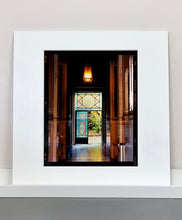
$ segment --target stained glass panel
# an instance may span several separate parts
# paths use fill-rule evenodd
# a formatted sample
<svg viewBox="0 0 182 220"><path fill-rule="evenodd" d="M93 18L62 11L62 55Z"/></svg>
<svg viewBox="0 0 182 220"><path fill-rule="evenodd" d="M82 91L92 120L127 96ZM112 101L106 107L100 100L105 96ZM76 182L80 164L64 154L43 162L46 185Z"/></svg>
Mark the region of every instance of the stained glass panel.
<svg viewBox="0 0 182 220"><path fill-rule="evenodd" d="M82 112L77 112L76 118L77 116L76 131L77 131L76 134L77 138L87 138L88 134L88 112L80 111Z"/></svg>
<svg viewBox="0 0 182 220"><path fill-rule="evenodd" d="M81 92L79 93L75 93L75 109L78 110L101 110L102 108L102 93L85 93Z"/></svg>

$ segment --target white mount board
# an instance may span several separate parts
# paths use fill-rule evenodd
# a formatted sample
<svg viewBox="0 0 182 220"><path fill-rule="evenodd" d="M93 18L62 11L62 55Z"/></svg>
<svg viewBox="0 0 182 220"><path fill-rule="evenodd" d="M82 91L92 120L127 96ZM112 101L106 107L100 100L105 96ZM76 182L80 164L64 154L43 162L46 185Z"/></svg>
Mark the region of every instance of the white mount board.
<svg viewBox="0 0 182 220"><path fill-rule="evenodd" d="M17 31L14 37L14 90L13 113L13 184L34 184L79 185L85 186L92 185L107 186L130 185L170 185L170 179L169 137L169 99L168 76L168 32L158 31L72 31L29 31L25 32ZM131 50L138 50L138 167L44 167L43 162L44 148L43 144L44 118L44 50Z"/></svg>

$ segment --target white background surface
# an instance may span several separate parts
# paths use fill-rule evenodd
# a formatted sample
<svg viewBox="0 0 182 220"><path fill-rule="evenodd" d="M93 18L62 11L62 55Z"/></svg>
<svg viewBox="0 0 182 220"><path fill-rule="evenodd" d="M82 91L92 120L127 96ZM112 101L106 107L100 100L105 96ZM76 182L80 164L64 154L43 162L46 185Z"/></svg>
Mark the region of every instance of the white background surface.
<svg viewBox="0 0 182 220"><path fill-rule="evenodd" d="M181 41L182 37L182 16L181 12L182 4L181 0L114 0L110 1L98 0L66 0L36 0L28 1L22 0L6 1L0 0L0 11L0 99L0 168L12 168L12 107L13 63L13 31L18 30L66 30L87 30L169 30L170 74L170 109L171 141L171 168L182 168L182 162L181 158L182 152L181 142L182 120L182 104L181 100L182 88L182 72L181 57L182 45ZM182 201L178 199L174 200L156 199L149 200L133 199L104 199L100 200L90 199L68 199L34 199L26 198L6 199L2 198L0 201L0 218L4 220L30 220L34 219L45 220L54 220L61 219L68 220L72 219L79 220L91 220L95 219L104 220L117 219L134 220L155 220L153 219L177 220L181 219L182 213Z"/></svg>
<svg viewBox="0 0 182 220"><path fill-rule="evenodd" d="M14 132L13 137L13 184L50 184L73 185L169 185L170 181L169 152L169 112L168 108L169 104L168 97L168 37L167 32L100 32L15 32L14 62L14 121L13 128ZM44 50L138 50L138 167L43 167L43 160L44 151L43 141L43 120L44 106L43 102L44 98Z"/></svg>
<svg viewBox="0 0 182 220"><path fill-rule="evenodd" d="M182 0L137 0L114 0L110 1L98 0L94 0L90 1L86 0L51 0L37 0L27 1L23 0L5 1L1 0L0 3L0 104L0 168L12 168L12 115L13 113L12 104L13 66L13 31L18 30L167 30L169 31L170 85L170 104L171 148L171 168L182 168L182 162L181 158L182 154L181 140L182 122L182 104L181 100L182 88L182 72L181 57L182 45L181 41L182 37L182 15L181 11L182 5Z"/></svg>

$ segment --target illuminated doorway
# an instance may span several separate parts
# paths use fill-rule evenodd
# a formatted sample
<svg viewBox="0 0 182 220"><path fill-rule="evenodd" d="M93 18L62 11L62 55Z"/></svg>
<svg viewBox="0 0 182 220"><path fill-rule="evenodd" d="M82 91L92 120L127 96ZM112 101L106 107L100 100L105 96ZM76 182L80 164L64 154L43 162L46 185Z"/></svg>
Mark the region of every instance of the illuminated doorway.
<svg viewBox="0 0 182 220"><path fill-rule="evenodd" d="M75 118L75 123L72 124L75 125L75 129L73 126L73 133L75 133L75 137L72 137L76 140L74 140L75 144L102 144L102 120L103 122L102 113L102 93L100 92L75 92L74 95L74 105L73 118Z"/></svg>

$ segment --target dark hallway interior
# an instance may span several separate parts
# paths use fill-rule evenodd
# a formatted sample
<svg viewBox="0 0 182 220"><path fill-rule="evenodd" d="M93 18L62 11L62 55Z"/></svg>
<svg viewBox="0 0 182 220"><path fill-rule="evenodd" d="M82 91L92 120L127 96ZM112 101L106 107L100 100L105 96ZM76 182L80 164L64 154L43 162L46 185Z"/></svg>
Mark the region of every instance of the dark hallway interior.
<svg viewBox="0 0 182 220"><path fill-rule="evenodd" d="M134 103L134 77L136 78L134 71L134 59L137 52L105 51L64 51L56 52L46 51L45 54L45 156L45 165L53 165L53 163L60 165L78 165L82 163L82 165L94 165L95 162L101 162L106 165L114 164L121 165L136 165L136 160L137 150L134 143L133 133L134 125L134 115L136 107L136 103Z"/></svg>

